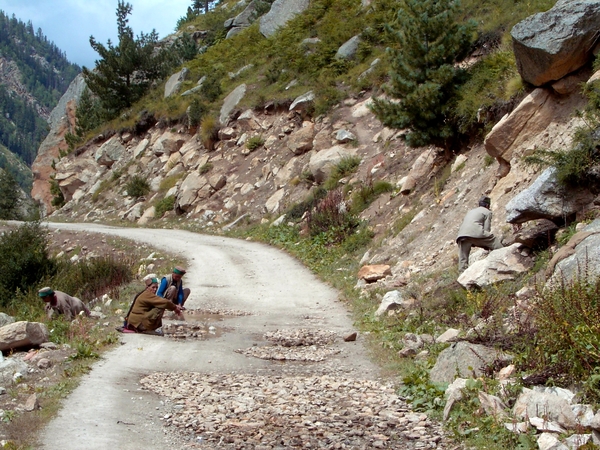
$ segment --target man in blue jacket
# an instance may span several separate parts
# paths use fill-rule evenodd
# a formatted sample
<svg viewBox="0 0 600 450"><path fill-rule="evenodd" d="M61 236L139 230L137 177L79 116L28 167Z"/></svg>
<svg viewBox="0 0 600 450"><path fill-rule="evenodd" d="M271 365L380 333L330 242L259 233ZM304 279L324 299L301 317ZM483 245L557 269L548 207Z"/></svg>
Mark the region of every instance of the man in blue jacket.
<svg viewBox="0 0 600 450"><path fill-rule="evenodd" d="M177 266L173 268L172 273L163 277L156 293L157 296L165 298L184 309L184 305L191 292L189 288L183 288L182 278L186 271L183 267Z"/></svg>

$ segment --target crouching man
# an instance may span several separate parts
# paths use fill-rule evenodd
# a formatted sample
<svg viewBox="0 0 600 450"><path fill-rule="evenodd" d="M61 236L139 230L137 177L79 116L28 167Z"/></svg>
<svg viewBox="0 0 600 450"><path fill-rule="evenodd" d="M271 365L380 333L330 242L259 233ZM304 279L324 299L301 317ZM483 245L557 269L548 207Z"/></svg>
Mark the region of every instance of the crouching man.
<svg viewBox="0 0 600 450"><path fill-rule="evenodd" d="M181 314L182 308L168 299L157 296L158 282L157 278L150 278L146 280L146 289L137 295L134 300L127 316L124 330L149 334L153 334L162 335L162 331L156 331L162 327L162 320L165 309L173 311L178 315Z"/></svg>
<svg viewBox="0 0 600 450"><path fill-rule="evenodd" d="M90 311L86 306L79 298L71 296L61 291L55 291L49 287L44 287L38 291L38 295L45 303L45 308L48 318L51 319L56 315L62 314L69 321L73 319L82 312L87 316L90 316Z"/></svg>

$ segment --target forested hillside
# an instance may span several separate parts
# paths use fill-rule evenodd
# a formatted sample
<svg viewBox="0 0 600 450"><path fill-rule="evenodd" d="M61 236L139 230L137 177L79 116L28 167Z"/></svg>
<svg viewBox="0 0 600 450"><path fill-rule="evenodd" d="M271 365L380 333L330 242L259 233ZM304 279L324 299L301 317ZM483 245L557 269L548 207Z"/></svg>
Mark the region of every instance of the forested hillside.
<svg viewBox="0 0 600 450"><path fill-rule="evenodd" d="M35 32L32 22L25 23L14 16L10 17L0 10L0 112L0 144L19 157L27 166L31 166L40 144L46 135L48 130L46 119L75 76L80 72L80 68L66 60L66 54L44 36L40 27ZM31 173L24 173L11 165L6 158L0 158L0 167L10 171L21 186L29 190L31 185Z"/></svg>

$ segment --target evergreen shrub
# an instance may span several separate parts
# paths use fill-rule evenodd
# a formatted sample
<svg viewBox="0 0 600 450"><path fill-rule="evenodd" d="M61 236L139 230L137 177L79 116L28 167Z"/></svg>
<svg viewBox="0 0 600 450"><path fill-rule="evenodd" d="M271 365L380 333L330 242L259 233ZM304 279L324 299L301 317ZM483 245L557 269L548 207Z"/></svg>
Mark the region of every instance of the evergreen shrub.
<svg viewBox="0 0 600 450"><path fill-rule="evenodd" d="M148 182L143 176L135 175L127 184L125 188L126 191L129 196L137 198L144 196L150 192L150 186Z"/></svg>

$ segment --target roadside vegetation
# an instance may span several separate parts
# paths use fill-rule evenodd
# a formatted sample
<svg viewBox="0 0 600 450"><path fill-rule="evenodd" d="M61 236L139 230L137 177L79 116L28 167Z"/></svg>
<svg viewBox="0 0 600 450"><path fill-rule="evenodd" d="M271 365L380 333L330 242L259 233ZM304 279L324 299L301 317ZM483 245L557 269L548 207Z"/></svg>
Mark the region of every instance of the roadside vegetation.
<svg viewBox="0 0 600 450"><path fill-rule="evenodd" d="M6 228L0 237L0 310L16 320L45 323L49 331L49 340L59 346L65 345L67 359L48 373L46 380L36 380L36 374L30 374L26 382L6 385L7 394L1 398L9 402L13 398L22 404L28 396L35 393L44 407L33 412L21 413L15 412L13 407L0 406L0 429L7 443L3 448L22 450L33 448L31 429L42 427L59 410L61 402L78 384L80 377L87 373L104 352L119 343L118 334L113 328L121 322L117 311L126 309L134 295L144 287L135 275L142 256L139 247L127 241L114 242L114 248L122 247L126 252L113 252L113 256L102 256L81 259L75 263L69 259L54 256L51 250L51 233L38 222L27 222L18 227ZM43 303L38 296L38 289L48 286L80 298L93 310L104 315L103 319L81 316L72 321L65 320L63 316L55 315L50 321L46 315ZM156 269L162 271L171 263L171 259L164 259ZM111 299L110 304L105 304L104 295Z"/></svg>

